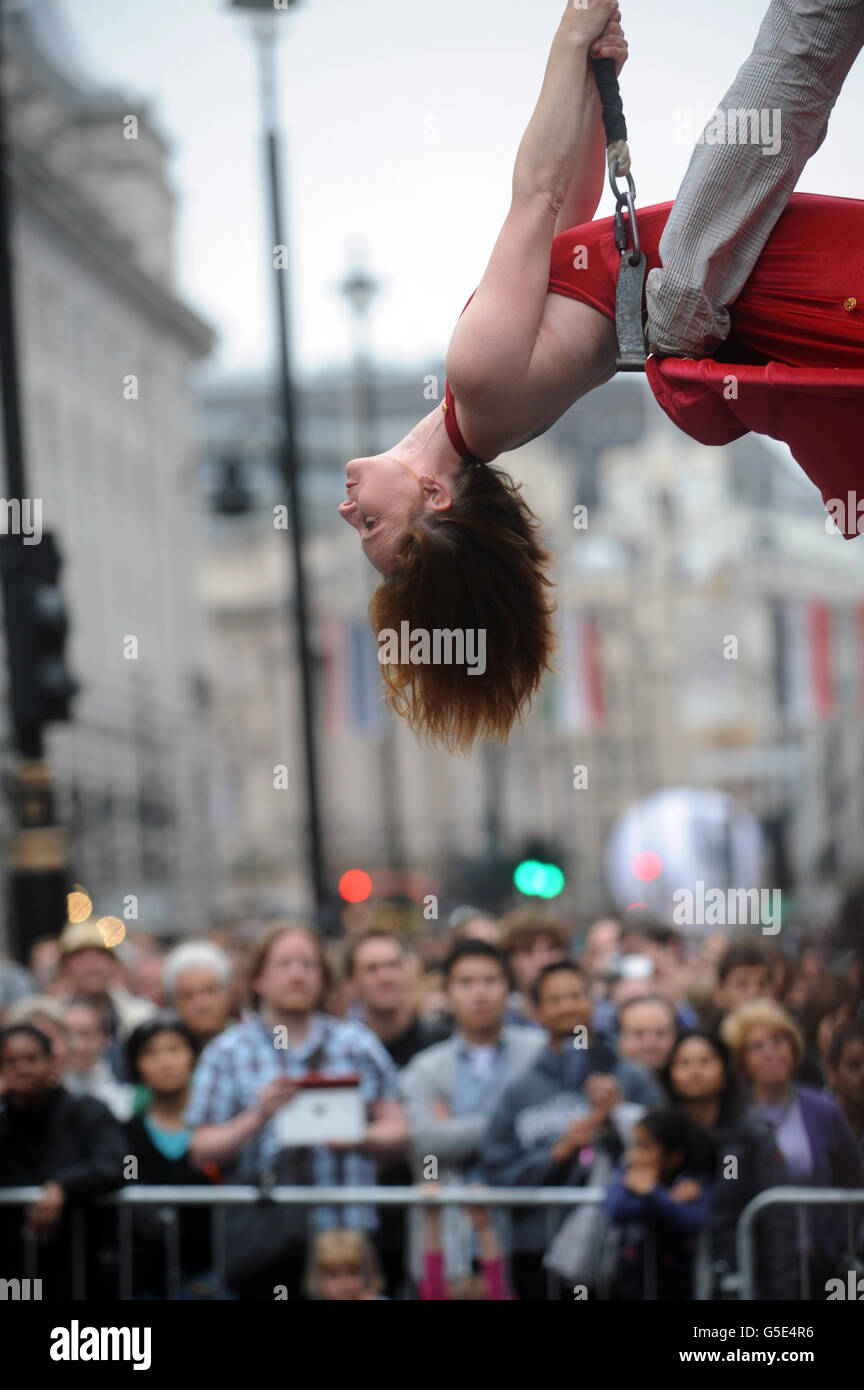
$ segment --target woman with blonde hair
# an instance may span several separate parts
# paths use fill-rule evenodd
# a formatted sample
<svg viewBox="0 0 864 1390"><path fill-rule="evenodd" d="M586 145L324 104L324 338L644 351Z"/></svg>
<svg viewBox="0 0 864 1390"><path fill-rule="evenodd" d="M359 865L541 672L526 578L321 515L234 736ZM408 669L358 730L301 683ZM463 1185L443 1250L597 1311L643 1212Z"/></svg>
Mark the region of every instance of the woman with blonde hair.
<svg viewBox="0 0 864 1390"><path fill-rule="evenodd" d="M802 1035L786 1008L771 999L763 998L742 1005L725 1018L720 1032L749 1088L757 1113L771 1125L786 1163L789 1183L818 1188L858 1188L864 1185L864 1164L853 1133L834 1099L795 1080L805 1053ZM845 1219L841 1209L817 1209L809 1218L810 1284L817 1296L826 1279L837 1272L837 1261L844 1256Z"/></svg>

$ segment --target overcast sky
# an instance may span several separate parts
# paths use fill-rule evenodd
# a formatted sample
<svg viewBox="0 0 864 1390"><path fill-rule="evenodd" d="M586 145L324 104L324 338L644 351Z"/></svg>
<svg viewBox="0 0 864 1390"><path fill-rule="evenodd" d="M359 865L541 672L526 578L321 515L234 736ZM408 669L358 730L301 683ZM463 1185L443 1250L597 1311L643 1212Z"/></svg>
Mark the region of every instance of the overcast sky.
<svg viewBox="0 0 864 1390"><path fill-rule="evenodd" d="M296 361L303 370L345 360L351 344L346 309L334 287L346 270L351 243L365 243L369 268L384 281L373 321L378 356L412 364L444 353L459 312L482 274L506 211L516 150L539 93L549 46L565 5L560 0L307 0L292 13L277 16L286 33L279 52L283 129L287 135ZM272 338L268 237L263 216L257 94L253 51L246 20L221 0L61 0L87 69L96 77L150 99L153 116L173 147L169 173L179 199L178 274L180 293L219 331L218 367L255 369L268 363ZM765 7L761 0L619 0L631 53L621 78L639 206L674 197L690 153L682 135L689 119L694 139L751 47ZM798 182L801 190L864 198L860 119L864 106L863 56L852 69L823 144ZM615 207L607 183L597 216L609 216Z"/></svg>

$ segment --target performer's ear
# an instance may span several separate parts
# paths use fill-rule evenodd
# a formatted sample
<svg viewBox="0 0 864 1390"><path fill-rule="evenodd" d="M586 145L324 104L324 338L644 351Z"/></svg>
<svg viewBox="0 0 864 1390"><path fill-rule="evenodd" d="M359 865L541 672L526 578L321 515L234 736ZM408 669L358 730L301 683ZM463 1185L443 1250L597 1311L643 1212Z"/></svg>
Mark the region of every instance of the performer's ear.
<svg viewBox="0 0 864 1390"><path fill-rule="evenodd" d="M441 480L429 475L420 475L419 480L423 491L424 505L433 510L445 510L452 505L452 497L447 487Z"/></svg>

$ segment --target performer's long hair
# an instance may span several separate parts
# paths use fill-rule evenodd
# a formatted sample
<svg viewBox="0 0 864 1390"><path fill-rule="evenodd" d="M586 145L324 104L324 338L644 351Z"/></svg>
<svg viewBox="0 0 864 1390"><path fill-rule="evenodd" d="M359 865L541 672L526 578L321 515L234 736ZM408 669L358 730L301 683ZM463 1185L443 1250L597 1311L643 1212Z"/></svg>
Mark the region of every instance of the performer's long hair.
<svg viewBox="0 0 864 1390"><path fill-rule="evenodd" d="M454 481L448 509L424 514L410 527L391 571L377 589L368 608L376 638L385 628L399 632L403 621L416 631L485 629L486 670L474 676L457 664L383 664L387 705L406 718L417 736L439 742L452 751L467 752L477 740L506 739L513 722L524 717L550 663L555 646L551 619L555 609L548 572L553 560L541 544L538 521L508 473L495 465L476 462L463 464Z"/></svg>

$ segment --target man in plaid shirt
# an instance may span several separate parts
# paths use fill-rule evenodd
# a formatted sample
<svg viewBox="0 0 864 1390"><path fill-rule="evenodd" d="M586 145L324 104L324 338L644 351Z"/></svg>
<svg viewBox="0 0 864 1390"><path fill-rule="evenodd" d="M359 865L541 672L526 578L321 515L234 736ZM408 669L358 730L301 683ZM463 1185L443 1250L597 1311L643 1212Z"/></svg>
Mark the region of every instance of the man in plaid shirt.
<svg viewBox="0 0 864 1390"><path fill-rule="evenodd" d="M258 947L252 969L252 987L259 1000L259 1010L213 1039L204 1049L194 1074L185 1121L195 1132L190 1150L194 1162L216 1162L229 1183L251 1183L270 1180L287 1185L375 1185L377 1157L389 1157L407 1150L407 1126L396 1096L396 1068L377 1037L362 1024L316 1012L327 983L327 966L318 936L306 927L284 925L273 930ZM282 1150L272 1118L296 1094L296 1080L310 1071L332 1076L359 1072L368 1118L364 1139L358 1147L332 1144L302 1149ZM267 1238L282 1270L291 1262L278 1254L280 1226L285 1230L285 1248L299 1245L301 1224L288 1207L267 1210L265 1224L260 1226L262 1245ZM318 1228L340 1224L375 1229L377 1212L370 1206L313 1209L313 1223ZM254 1222L248 1208L239 1208L239 1212L251 1241Z"/></svg>
<svg viewBox="0 0 864 1390"><path fill-rule="evenodd" d="M806 163L825 138L830 114L848 72L864 42L864 0L771 0L753 48L695 148L659 244L662 268L650 271L646 280L649 347L657 356L710 357L730 332L729 308L743 288ZM780 143L767 149L753 134L748 113L771 121Z"/></svg>

